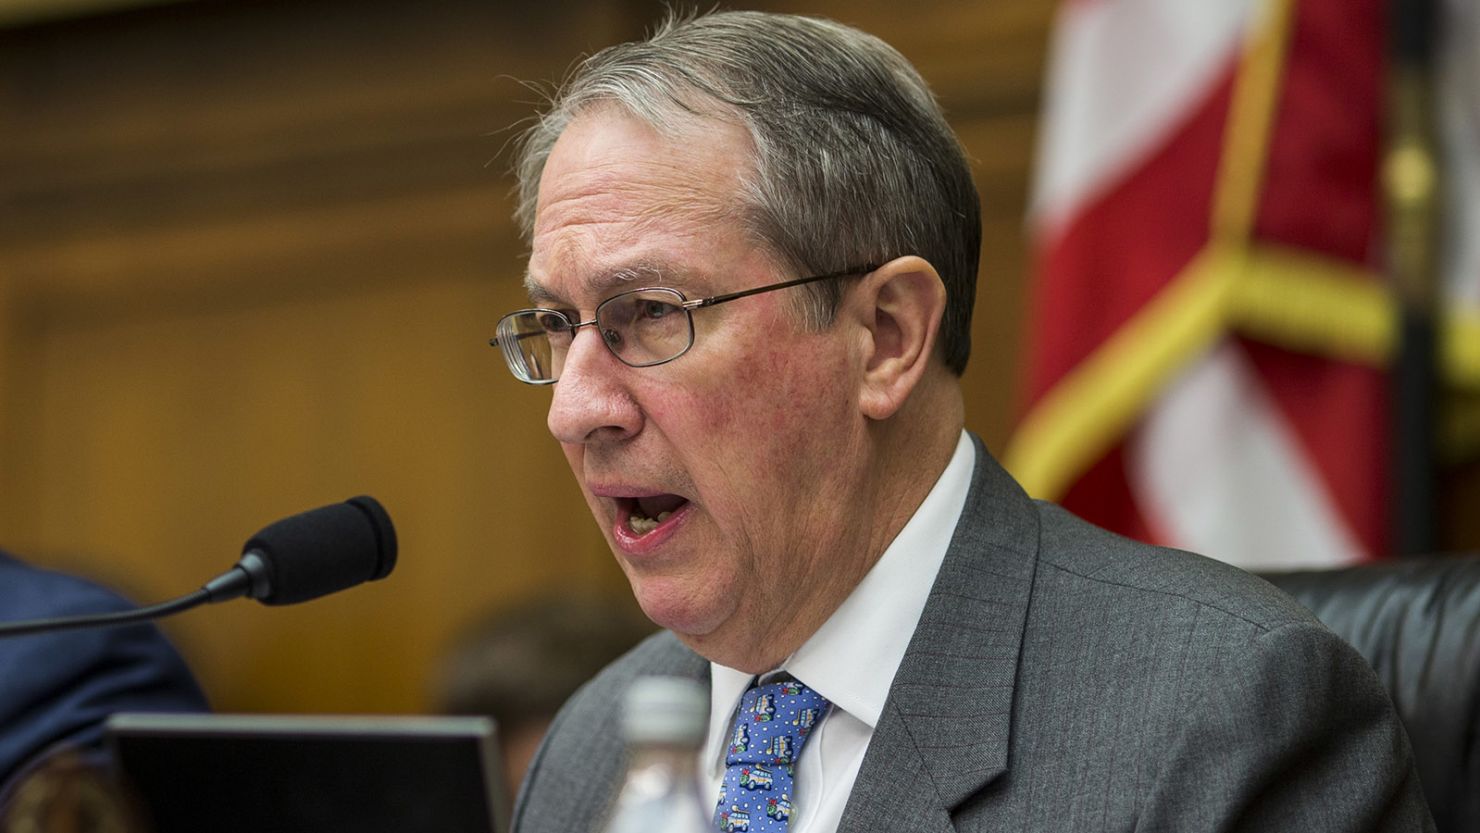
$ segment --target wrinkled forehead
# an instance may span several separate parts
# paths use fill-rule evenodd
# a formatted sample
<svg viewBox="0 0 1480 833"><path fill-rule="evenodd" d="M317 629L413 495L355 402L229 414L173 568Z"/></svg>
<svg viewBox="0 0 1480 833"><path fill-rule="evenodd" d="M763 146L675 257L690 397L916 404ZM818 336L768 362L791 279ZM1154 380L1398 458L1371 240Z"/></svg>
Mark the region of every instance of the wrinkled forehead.
<svg viewBox="0 0 1480 833"><path fill-rule="evenodd" d="M548 275L543 279L536 279L532 273L527 273L524 282L531 302L538 305L572 303L585 299L598 300L627 289L661 286L692 292L704 292L711 282L684 262L647 259L621 263L604 268L597 268L582 272Z"/></svg>
<svg viewBox="0 0 1480 833"><path fill-rule="evenodd" d="M596 291L642 280L666 284L695 270L694 257L719 244L720 238L733 237L742 226L743 191L751 157L749 136L737 126L710 122L701 137L694 125L676 134L660 130L611 108L573 120L553 147L541 179L527 279L532 296L555 296L572 301L576 292Z"/></svg>

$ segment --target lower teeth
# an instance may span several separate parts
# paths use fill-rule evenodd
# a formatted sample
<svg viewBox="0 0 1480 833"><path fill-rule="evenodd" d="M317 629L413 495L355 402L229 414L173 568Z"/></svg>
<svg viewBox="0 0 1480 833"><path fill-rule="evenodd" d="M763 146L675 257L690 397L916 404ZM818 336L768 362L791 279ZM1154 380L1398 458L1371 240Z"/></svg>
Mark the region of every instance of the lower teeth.
<svg viewBox="0 0 1480 833"><path fill-rule="evenodd" d="M639 534L645 534L650 532L673 514L667 510L659 513L656 519L649 518L635 514L630 517L629 526L633 531Z"/></svg>

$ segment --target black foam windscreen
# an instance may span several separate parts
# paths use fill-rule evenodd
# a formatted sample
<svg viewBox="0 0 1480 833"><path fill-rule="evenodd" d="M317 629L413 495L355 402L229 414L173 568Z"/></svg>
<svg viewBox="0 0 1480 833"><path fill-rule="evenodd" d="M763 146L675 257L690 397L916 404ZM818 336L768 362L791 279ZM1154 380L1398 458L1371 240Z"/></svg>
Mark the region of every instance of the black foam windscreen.
<svg viewBox="0 0 1480 833"><path fill-rule="evenodd" d="M397 553L396 536L389 516L376 500L368 496L359 496L344 502L318 508L282 519L262 529L245 544L244 554L257 553L266 565L269 576L268 593L252 596L265 604L277 605L298 603L384 577L394 569Z"/></svg>

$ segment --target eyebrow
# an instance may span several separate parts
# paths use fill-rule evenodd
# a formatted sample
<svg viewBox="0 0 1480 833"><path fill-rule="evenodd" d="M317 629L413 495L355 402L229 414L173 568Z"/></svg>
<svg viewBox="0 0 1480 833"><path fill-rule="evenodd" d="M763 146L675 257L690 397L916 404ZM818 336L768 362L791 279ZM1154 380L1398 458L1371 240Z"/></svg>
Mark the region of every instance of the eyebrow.
<svg viewBox="0 0 1480 833"><path fill-rule="evenodd" d="M676 266L655 261L640 261L589 275L582 283L582 291L586 297L604 298L619 289L641 286L672 286L685 284L688 271ZM562 302L566 300L535 281L527 272L523 283L533 304L552 304Z"/></svg>

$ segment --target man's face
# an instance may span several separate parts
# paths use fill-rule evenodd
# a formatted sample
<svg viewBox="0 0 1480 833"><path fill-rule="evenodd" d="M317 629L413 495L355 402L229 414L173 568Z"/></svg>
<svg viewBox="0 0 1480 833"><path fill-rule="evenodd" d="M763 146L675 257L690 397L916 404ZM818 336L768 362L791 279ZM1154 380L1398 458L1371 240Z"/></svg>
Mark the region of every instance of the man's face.
<svg viewBox="0 0 1480 833"><path fill-rule="evenodd" d="M779 661L829 615L859 576L846 560L865 557L867 518L856 518L867 479L862 473L864 421L857 408L860 342L847 327L807 333L800 324L793 287L694 312L695 343L689 352L667 365L629 368L608 351L593 327L577 332L554 390L547 420L644 612L708 657L735 666ZM611 108L578 116L557 142L543 172L529 270L532 295L538 305L575 310L587 321L598 303L623 289L661 284L694 299L800 277L783 271L745 235L737 205L741 177L753 153L748 136L737 126L709 121L672 140Z"/></svg>

